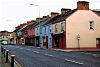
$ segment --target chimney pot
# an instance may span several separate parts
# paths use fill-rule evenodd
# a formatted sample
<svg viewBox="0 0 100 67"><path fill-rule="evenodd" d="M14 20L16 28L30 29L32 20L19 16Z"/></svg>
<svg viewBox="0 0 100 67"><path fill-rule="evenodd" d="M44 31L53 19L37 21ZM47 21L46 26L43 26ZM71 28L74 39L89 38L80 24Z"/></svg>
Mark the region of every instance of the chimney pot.
<svg viewBox="0 0 100 67"><path fill-rule="evenodd" d="M42 19L43 18L36 18L36 22L40 22Z"/></svg>
<svg viewBox="0 0 100 67"><path fill-rule="evenodd" d="M80 10L89 10L89 2L85 1L78 1L77 4L77 9Z"/></svg>
<svg viewBox="0 0 100 67"><path fill-rule="evenodd" d="M62 8L61 10L61 14L63 14L71 10L72 9Z"/></svg>
<svg viewBox="0 0 100 67"><path fill-rule="evenodd" d="M57 12L51 12L51 18L52 18L59 15L59 13Z"/></svg>

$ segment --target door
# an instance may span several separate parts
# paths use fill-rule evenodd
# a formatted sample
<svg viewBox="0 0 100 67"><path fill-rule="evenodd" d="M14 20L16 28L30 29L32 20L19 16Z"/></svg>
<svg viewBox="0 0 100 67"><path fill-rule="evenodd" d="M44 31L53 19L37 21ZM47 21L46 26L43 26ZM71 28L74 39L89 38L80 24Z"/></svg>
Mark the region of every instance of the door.
<svg viewBox="0 0 100 67"><path fill-rule="evenodd" d="M96 47L100 49L100 38L96 38Z"/></svg>

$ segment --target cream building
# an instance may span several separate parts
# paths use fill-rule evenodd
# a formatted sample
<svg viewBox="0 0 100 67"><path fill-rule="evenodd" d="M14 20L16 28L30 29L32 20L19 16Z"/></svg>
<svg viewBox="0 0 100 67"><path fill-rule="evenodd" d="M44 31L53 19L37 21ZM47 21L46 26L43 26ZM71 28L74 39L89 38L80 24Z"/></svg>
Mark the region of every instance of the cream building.
<svg viewBox="0 0 100 67"><path fill-rule="evenodd" d="M52 39L53 43L52 42L53 47L54 47L62 49L95 49L99 48L100 50L100 11L96 11L98 12L89 9L89 2L85 1L78 1L77 4L77 9L72 10L68 9L63 9L65 10L62 12L66 12L60 15L56 18L55 19L52 25L52 35L53 41ZM63 31L61 30L63 27Z"/></svg>
<svg viewBox="0 0 100 67"><path fill-rule="evenodd" d="M78 49L76 48L85 49L91 49L100 48L100 16L99 16L91 10L89 8L89 2L83 1L79 1L77 4L77 10L67 18L66 18L65 22L66 20L66 48L73 49Z"/></svg>

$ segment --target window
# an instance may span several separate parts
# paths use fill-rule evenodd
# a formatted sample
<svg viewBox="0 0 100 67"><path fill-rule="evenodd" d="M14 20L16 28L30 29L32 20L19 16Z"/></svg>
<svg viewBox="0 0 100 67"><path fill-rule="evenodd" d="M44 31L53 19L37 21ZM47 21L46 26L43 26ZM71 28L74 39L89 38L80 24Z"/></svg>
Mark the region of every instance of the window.
<svg viewBox="0 0 100 67"><path fill-rule="evenodd" d="M25 35L27 35L27 33L29 32L25 31Z"/></svg>
<svg viewBox="0 0 100 67"><path fill-rule="evenodd" d="M36 33L37 32L36 34L38 35L38 28L35 29L37 29Z"/></svg>
<svg viewBox="0 0 100 67"><path fill-rule="evenodd" d="M90 30L94 30L94 21L90 21Z"/></svg>
<svg viewBox="0 0 100 67"><path fill-rule="evenodd" d="M65 31L64 30L64 26L62 22L61 24L61 32Z"/></svg>
<svg viewBox="0 0 100 67"><path fill-rule="evenodd" d="M57 32L57 24L55 24L55 32Z"/></svg>
<svg viewBox="0 0 100 67"><path fill-rule="evenodd" d="M45 36L46 34L46 26L45 28Z"/></svg>
<svg viewBox="0 0 100 67"><path fill-rule="evenodd" d="M51 34L51 30L50 28L50 32Z"/></svg>

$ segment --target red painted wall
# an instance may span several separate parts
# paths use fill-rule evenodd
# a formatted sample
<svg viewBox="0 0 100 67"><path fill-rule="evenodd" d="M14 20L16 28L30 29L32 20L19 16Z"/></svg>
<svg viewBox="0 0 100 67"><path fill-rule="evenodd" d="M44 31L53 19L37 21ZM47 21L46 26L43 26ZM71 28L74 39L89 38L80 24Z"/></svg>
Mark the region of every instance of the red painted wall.
<svg viewBox="0 0 100 67"><path fill-rule="evenodd" d="M25 38L29 38L34 36L35 34L35 29L30 29L26 30L27 32L28 33L24 35Z"/></svg>
<svg viewBox="0 0 100 67"><path fill-rule="evenodd" d="M66 49L66 32L62 33L64 34L58 34L56 35L52 34L52 48L65 49ZM56 48L54 45L54 37L57 36L58 38L58 42L59 40L58 45Z"/></svg>

